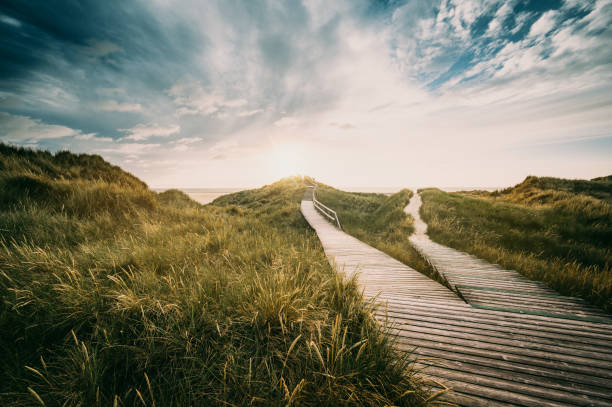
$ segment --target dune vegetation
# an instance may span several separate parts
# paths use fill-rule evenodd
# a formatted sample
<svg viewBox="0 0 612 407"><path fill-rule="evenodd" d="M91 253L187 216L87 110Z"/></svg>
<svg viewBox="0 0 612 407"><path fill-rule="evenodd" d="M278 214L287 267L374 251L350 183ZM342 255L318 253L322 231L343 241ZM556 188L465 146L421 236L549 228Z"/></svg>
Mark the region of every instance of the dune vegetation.
<svg viewBox="0 0 612 407"><path fill-rule="evenodd" d="M318 240L298 211L307 180L296 176L262 188L221 197L212 204L203 207L176 189L156 195L141 181L97 156L35 151L0 145L0 350L4 358L0 366L0 406L130 406L267 405L290 406L355 405L370 406L427 404L428 393L406 356L394 352L387 329L374 321L372 306L363 299L354 281L343 281L329 266Z"/></svg>
<svg viewBox="0 0 612 407"><path fill-rule="evenodd" d="M521 183L513 187L493 192L475 191L448 193L433 188L421 191L423 203L420 213L428 225L428 234L435 241L462 250L519 272L532 279L544 282L562 294L580 297L612 313L612 177L604 177L591 180L570 180L551 178L539 178L531 176Z"/></svg>
<svg viewBox="0 0 612 407"><path fill-rule="evenodd" d="M414 231L413 220L411 216L405 213L404 209L413 195L413 192L407 189L403 189L396 193L389 195L378 193L356 193L342 191L319 183L316 192L317 199L325 205L337 211L343 230L360 240L382 251L442 284L447 284L424 258L414 249L408 239Z"/></svg>

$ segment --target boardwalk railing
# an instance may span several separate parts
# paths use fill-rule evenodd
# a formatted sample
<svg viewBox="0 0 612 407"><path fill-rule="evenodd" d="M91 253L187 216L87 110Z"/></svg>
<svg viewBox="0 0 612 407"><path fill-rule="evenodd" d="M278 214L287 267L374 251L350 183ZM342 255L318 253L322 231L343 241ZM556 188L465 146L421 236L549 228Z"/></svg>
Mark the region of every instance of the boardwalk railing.
<svg viewBox="0 0 612 407"><path fill-rule="evenodd" d="M323 204L316 199L315 189L317 188L316 183L312 188L312 198L314 207L322 214L332 221L332 223L335 223L339 230L343 230L342 229L337 213L332 209Z"/></svg>

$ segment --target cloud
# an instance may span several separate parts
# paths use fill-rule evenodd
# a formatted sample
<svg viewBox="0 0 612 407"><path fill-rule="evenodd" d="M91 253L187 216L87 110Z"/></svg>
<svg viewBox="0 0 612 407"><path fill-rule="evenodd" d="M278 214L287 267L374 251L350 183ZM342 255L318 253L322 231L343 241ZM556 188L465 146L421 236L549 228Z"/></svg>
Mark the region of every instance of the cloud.
<svg viewBox="0 0 612 407"><path fill-rule="evenodd" d="M112 54L125 51L118 45L108 40L104 40L90 39L87 45L80 47L83 53L90 57L96 58L100 58L105 57Z"/></svg>
<svg viewBox="0 0 612 407"><path fill-rule="evenodd" d="M609 70L601 68L604 61L612 56L612 52L605 44L605 35L600 32L594 35L590 27L594 20L599 28L603 18L612 24L612 12L598 12L600 3L584 3L578 8L566 3L561 9L548 10L543 5L543 10L507 14L507 9L502 12L503 6L497 10L493 21L498 21L496 26L505 28L488 33L491 37L473 39L465 45L466 63L453 65L434 82L440 95L459 92L470 96L471 103L489 103L495 100L524 99L564 92L582 92L586 83L604 83L610 75Z"/></svg>
<svg viewBox="0 0 612 407"><path fill-rule="evenodd" d="M227 109L231 109L241 107L247 105L248 101L242 98L229 98L220 90L208 90L198 81L194 79L184 78L175 83L171 88L167 90L167 94L173 98L175 104L178 106L177 113L180 116L184 115L197 114L209 115Z"/></svg>
<svg viewBox="0 0 612 407"><path fill-rule="evenodd" d="M117 154L124 155L130 157L137 157L143 154L149 153L161 147L161 144L151 143L146 144L140 143L125 143L123 144L119 144L116 146L109 148L100 149L101 152Z"/></svg>
<svg viewBox="0 0 612 407"><path fill-rule="evenodd" d="M104 87L96 89L96 93L103 96L113 97L118 96L123 96L126 94L125 89L121 88L113 87Z"/></svg>
<svg viewBox="0 0 612 407"><path fill-rule="evenodd" d="M539 19L531 26L529 33L529 37L535 37L546 34L552 30L556 25L556 19L559 14L555 11L551 10L541 15Z"/></svg>
<svg viewBox="0 0 612 407"><path fill-rule="evenodd" d="M206 154L210 159L214 160L218 160L239 159L248 156L252 149L252 148L241 145L241 144L238 140L234 138L235 139L228 139L220 141L216 143L207 149Z"/></svg>
<svg viewBox="0 0 612 407"><path fill-rule="evenodd" d="M75 135L75 139L80 140L94 141L105 142L112 142L113 140L112 138L108 137L97 137L95 133L86 133L88 134L83 134L76 136Z"/></svg>
<svg viewBox="0 0 612 407"><path fill-rule="evenodd" d="M120 103L114 100L109 100L98 103L97 106L101 111L120 112L137 112L142 111L142 107L140 104L128 103Z"/></svg>
<svg viewBox="0 0 612 407"><path fill-rule="evenodd" d="M442 2L437 10L432 3L425 7L426 2L410 2L400 6L394 11L390 27L391 31L389 42L393 45L397 61L409 77L420 82L426 82L431 89L436 90L442 87L450 87L472 81L475 85L493 73L490 69L478 71L473 68L479 65L484 68L486 61L493 61L505 47L521 44L520 50L529 58L529 48L535 45L542 46L546 35L551 35L566 25L571 25L574 31L580 31L586 15L597 9L593 2L584 2L580 6L565 4L561 1L543 2L499 2L484 0L472 0L466 1L448 0ZM550 52L546 49L540 49L544 60ZM599 16L606 13L598 12Z"/></svg>
<svg viewBox="0 0 612 407"><path fill-rule="evenodd" d="M294 128L298 127L299 123L300 123L298 119L294 117L284 117L274 122L275 127L286 128Z"/></svg>
<svg viewBox="0 0 612 407"><path fill-rule="evenodd" d="M37 119L34 119L27 116L14 115L4 112L0 112L0 139L6 142L18 143L31 142L48 139L57 139L82 135L80 130L76 130L65 126L47 124Z"/></svg>
<svg viewBox="0 0 612 407"><path fill-rule="evenodd" d="M0 22L17 28L21 27L21 22L15 18L2 14L0 14Z"/></svg>
<svg viewBox="0 0 612 407"><path fill-rule="evenodd" d="M180 144L178 145L174 146L172 150L178 152L185 152L190 150L189 146L185 144Z"/></svg>
<svg viewBox="0 0 612 407"><path fill-rule="evenodd" d="M248 101L244 99L232 99L230 100L225 100L219 105L222 107L228 107L232 108L244 106L244 105L248 104Z"/></svg>
<svg viewBox="0 0 612 407"><path fill-rule="evenodd" d="M181 138L173 141L173 143L178 144L185 144L183 145L191 144L199 142L203 140L201 137L187 137L185 138Z"/></svg>
<svg viewBox="0 0 612 407"><path fill-rule="evenodd" d="M512 13L512 7L509 2L504 2L502 6L497 9L493 17L489 23L485 35L491 37L495 37L499 36L505 22Z"/></svg>
<svg viewBox="0 0 612 407"><path fill-rule="evenodd" d="M170 125L148 124L139 124L129 129L121 129L121 131L127 134L123 139L129 140L140 141L145 140L152 137L167 137L177 133L181 130L179 125Z"/></svg>
<svg viewBox="0 0 612 407"><path fill-rule="evenodd" d="M58 116L74 118L75 123L96 122L86 117L91 113L79 108L85 104L95 106L94 88L124 88L127 94L153 97L151 104L158 102L161 94L180 76L195 69L193 62L201 50L202 43L195 26L177 20L171 13L157 15L152 2L136 2L130 3L114 0L103 2L96 0L81 0L59 6L54 1L38 1L35 6L20 1L10 5L0 1L0 15L4 17L0 24L1 38L0 91L10 91L18 96L19 110L28 107L32 112L40 107L37 102L45 94L34 91L50 83L75 96L80 105L76 108L67 105ZM100 133L109 130L109 126L98 124L94 130ZM21 25L15 30L15 21Z"/></svg>
<svg viewBox="0 0 612 407"><path fill-rule="evenodd" d="M263 112L265 110L261 109L256 109L252 110L249 110L240 112L237 116L242 117L247 117L255 115Z"/></svg>

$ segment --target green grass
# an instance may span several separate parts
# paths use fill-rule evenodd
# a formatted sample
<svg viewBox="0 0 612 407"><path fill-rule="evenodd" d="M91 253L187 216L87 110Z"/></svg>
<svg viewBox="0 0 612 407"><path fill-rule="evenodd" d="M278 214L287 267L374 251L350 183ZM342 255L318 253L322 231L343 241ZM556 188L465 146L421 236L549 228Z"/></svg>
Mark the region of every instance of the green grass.
<svg viewBox="0 0 612 407"><path fill-rule="evenodd" d="M422 190L423 205L420 213L428 225L428 234L433 240L470 253L519 272L532 279L542 281L563 294L579 297L612 312L612 246L612 183L608 177L592 181L528 177L524 182L514 187L495 192L477 191L454 193L446 193L436 189Z"/></svg>
<svg viewBox="0 0 612 407"><path fill-rule="evenodd" d="M446 284L440 276L431 266L412 246L408 239L414 231L413 220L411 216L405 213L404 209L413 195L412 191L404 189L390 196L378 193L353 193L338 190L323 184L318 184L316 195L319 201L336 211L344 231L364 242L384 252L435 280L441 283Z"/></svg>
<svg viewBox="0 0 612 407"><path fill-rule="evenodd" d="M423 405L428 395L409 361L395 352L386 328L375 322L371 306L361 297L355 281L343 281L329 266L319 241L298 211L306 180L292 177L262 188L225 196L203 207L179 191L151 192L143 182L94 156L32 151L0 145L0 354L0 406L80 406L319 405Z"/></svg>

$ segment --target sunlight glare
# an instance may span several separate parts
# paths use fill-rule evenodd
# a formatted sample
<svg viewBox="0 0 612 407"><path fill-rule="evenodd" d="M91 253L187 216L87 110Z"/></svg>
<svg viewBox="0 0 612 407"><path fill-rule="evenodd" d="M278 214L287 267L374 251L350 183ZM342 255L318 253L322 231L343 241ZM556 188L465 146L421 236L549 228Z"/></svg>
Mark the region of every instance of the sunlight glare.
<svg viewBox="0 0 612 407"><path fill-rule="evenodd" d="M278 143L273 146L268 156L268 161L267 165L269 169L270 174L274 179L278 179L299 174L304 174L304 166L305 162L304 155L304 147L299 145L298 143Z"/></svg>

